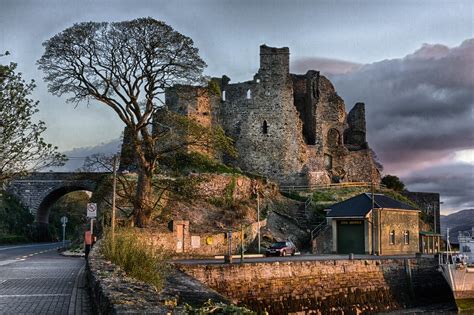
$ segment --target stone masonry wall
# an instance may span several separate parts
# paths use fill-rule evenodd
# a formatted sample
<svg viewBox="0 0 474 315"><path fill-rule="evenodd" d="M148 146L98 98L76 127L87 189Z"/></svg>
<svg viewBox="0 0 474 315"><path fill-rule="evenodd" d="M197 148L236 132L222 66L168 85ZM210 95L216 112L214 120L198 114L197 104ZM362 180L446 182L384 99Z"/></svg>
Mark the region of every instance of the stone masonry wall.
<svg viewBox="0 0 474 315"><path fill-rule="evenodd" d="M435 259L417 259L355 260L295 261L287 261L267 263L252 263L225 265L178 265L178 268L229 298L235 303L241 303L258 312L266 310L271 314L293 314L312 311L316 314L358 314L362 312L370 313L393 310L411 306L416 301L428 303L447 301L451 298L449 288L439 272L438 273Z"/></svg>
<svg viewBox="0 0 474 315"><path fill-rule="evenodd" d="M331 82L317 71L310 70L304 75L289 74L289 51L288 47L276 48L264 45L260 47L260 66L252 81L229 84L230 79L224 75L221 79L213 79L221 88L221 100L218 96L202 93L206 88L180 86L167 90L166 101L168 109L191 117L206 126L220 125L233 140L238 153L238 158L221 157L225 163L229 163L246 171L263 175L283 185L309 185L328 184L332 182L369 181L374 177L378 183L381 175L372 171L373 163L366 140L365 105L359 102L347 115L344 102L338 94Z"/></svg>
<svg viewBox="0 0 474 315"><path fill-rule="evenodd" d="M382 227L379 236L381 240L381 255L413 254L419 252L419 212L413 211L403 211L382 209L377 211L377 216L381 216L380 220L380 224ZM390 234L393 230L395 233L395 241L392 245L390 241ZM408 234L408 244L405 243L404 234L407 230Z"/></svg>

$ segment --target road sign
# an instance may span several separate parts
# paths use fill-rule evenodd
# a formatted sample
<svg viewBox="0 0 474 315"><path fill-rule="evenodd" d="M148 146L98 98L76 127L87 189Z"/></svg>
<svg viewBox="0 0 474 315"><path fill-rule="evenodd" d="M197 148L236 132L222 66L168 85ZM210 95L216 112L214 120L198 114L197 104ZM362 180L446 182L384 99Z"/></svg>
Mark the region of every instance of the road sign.
<svg viewBox="0 0 474 315"><path fill-rule="evenodd" d="M97 204L95 203L88 203L87 206L87 217L90 218L95 218L97 215Z"/></svg>
<svg viewBox="0 0 474 315"><path fill-rule="evenodd" d="M66 216L62 216L64 217L60 217L62 218L60 219L62 224L64 225L68 222L68 218Z"/></svg>

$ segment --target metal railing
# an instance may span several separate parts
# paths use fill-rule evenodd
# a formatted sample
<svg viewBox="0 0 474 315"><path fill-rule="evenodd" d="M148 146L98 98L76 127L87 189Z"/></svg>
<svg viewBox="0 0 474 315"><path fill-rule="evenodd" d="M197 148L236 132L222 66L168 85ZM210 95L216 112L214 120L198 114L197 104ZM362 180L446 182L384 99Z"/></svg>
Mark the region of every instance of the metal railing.
<svg viewBox="0 0 474 315"><path fill-rule="evenodd" d="M312 241L315 237L316 236L328 226L327 221L325 218L321 223L316 226L313 230L311 230L311 239Z"/></svg>
<svg viewBox="0 0 474 315"><path fill-rule="evenodd" d="M341 183L334 183L322 185L286 185L280 186L280 191L285 192L293 192L308 191L312 191L324 189L337 188L370 188L373 184L369 182L343 182ZM384 189L387 187L381 184L375 184L375 188Z"/></svg>

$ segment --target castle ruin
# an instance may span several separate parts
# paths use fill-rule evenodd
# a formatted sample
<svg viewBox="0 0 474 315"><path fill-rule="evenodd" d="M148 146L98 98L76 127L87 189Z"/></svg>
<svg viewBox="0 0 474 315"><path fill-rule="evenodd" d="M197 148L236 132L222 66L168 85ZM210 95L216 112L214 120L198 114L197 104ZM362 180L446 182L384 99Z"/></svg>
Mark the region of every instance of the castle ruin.
<svg viewBox="0 0 474 315"><path fill-rule="evenodd" d="M206 126L220 125L235 142L238 158L225 161L246 171L263 175L284 185L308 185L327 184L337 182L380 182L380 176L366 140L365 107L363 103L357 103L350 112L346 113L344 102L336 92L331 82L317 71L311 70L302 75L292 74L289 70L289 59L290 53L288 47L276 48L264 45L260 47L260 68L251 81L229 84L230 79L226 76L216 80L220 88L220 95L206 92L204 87L181 86L169 89L166 94L166 103L167 109L187 116Z"/></svg>
<svg viewBox="0 0 474 315"><path fill-rule="evenodd" d="M234 141L239 156L234 159L223 157L224 162L229 163L245 171L262 175L276 181L282 185L315 185L339 182L380 182L380 175L376 167L366 139L365 105L357 102L350 112L346 113L344 101L336 92L331 82L317 71L311 70L302 75L289 73L289 48L275 48L262 45L260 49L260 67L253 80L231 84L227 76L214 80L220 88L220 93L211 93L207 87L179 86L168 89L166 93L166 109L185 115L206 126L220 125Z"/></svg>

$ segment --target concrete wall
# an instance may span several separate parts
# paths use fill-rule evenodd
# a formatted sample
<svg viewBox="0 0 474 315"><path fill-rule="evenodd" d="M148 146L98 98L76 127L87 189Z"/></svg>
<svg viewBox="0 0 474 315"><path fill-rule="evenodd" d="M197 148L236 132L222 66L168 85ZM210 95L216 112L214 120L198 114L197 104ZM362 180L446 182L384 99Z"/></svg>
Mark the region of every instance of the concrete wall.
<svg viewBox="0 0 474 315"><path fill-rule="evenodd" d="M428 303L449 301L451 297L449 288L439 272L438 273L435 259L388 259L384 260L335 260L313 261L290 261L267 263L251 263L227 265L179 265L178 268L229 298L235 303L241 303L260 313L265 309L271 314L283 314L312 311L316 314L352 314L369 313L399 309L417 303Z"/></svg>

